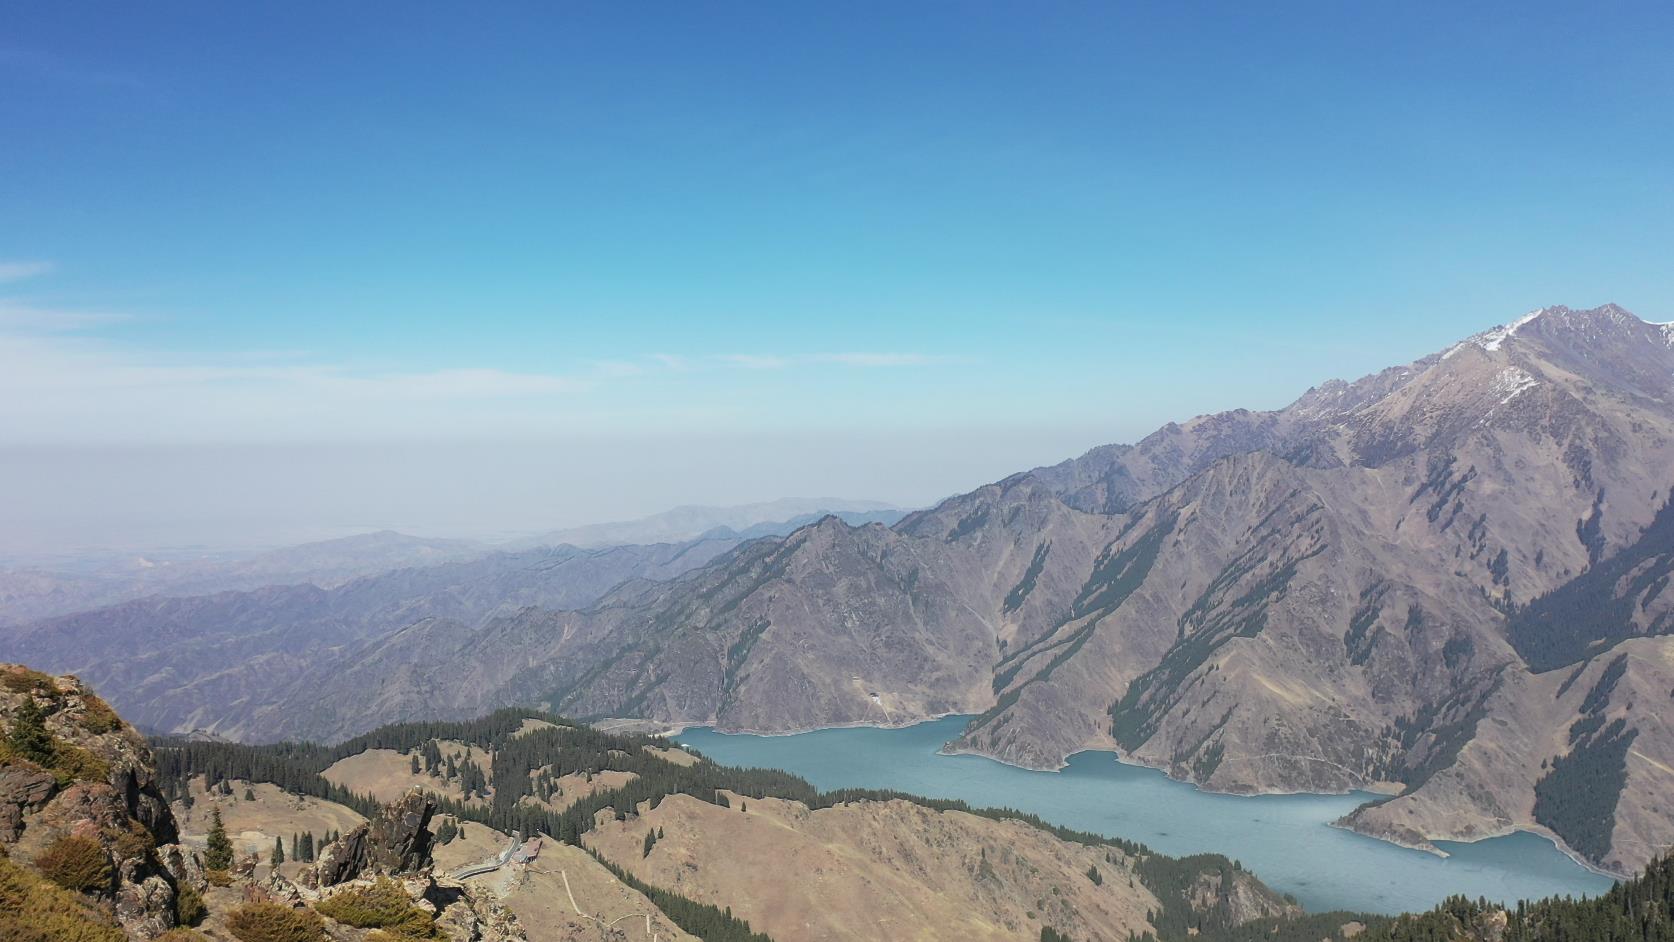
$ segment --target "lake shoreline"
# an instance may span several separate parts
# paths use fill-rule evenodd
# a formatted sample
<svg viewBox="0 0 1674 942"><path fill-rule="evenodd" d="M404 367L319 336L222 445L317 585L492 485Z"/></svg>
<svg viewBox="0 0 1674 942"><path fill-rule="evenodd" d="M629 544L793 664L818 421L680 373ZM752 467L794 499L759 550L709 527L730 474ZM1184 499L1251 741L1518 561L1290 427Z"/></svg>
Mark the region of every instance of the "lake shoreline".
<svg viewBox="0 0 1674 942"><path fill-rule="evenodd" d="M1428 909L1455 891L1507 901L1551 895L1598 895L1617 878L1567 854L1549 835L1517 829L1449 847L1416 847L1336 823L1376 793L1360 790L1342 792L1232 793L1215 791L1168 776L1167 771L1103 748L1072 753L1057 769L1031 769L971 750L946 748L957 736L964 714L949 715L886 728L875 723L829 726L810 731L762 734L681 723L680 743L724 764L778 768L808 779L820 790L847 788L890 790L965 803L973 807L1012 808L1060 825L1143 843L1164 854L1221 853L1240 860L1276 889L1297 896L1310 911L1345 908L1388 913ZM1419 861L1453 862L1445 871ZM1032 772L1055 772L1051 778L1035 778Z"/></svg>
<svg viewBox="0 0 1674 942"><path fill-rule="evenodd" d="M1069 760L1079 755L1107 755L1118 764L1159 772L1172 782L1190 787L1203 794L1239 798L1298 796L1303 797L1334 797L1364 793L1372 796L1389 797L1396 783L1377 783L1383 787L1372 786L1334 791L1287 790L1225 791L1206 787L1199 783L1175 777L1163 766L1128 757L1115 750L1094 748L1079 750L1066 756L1054 767L1039 767L1011 761L979 750L964 748L949 748L955 740L948 740L936 753L942 756L975 756L1022 771L1059 773L1069 767ZM1404 849L1420 851L1446 860L1453 855L1435 845L1435 841L1469 845L1517 833L1526 833L1543 838L1569 859L1590 872L1616 881L1632 876L1604 869L1583 858L1548 829L1538 826L1513 825L1471 840L1429 837L1422 844L1366 831L1341 821L1332 821L1328 826ZM748 729L725 729L697 722L666 724L664 730L653 734L672 739L691 729L704 729L723 735L741 735L765 738L789 737L830 730L863 729L904 730L958 716L973 715L948 712L894 724L863 722L821 725L805 729L764 731Z"/></svg>

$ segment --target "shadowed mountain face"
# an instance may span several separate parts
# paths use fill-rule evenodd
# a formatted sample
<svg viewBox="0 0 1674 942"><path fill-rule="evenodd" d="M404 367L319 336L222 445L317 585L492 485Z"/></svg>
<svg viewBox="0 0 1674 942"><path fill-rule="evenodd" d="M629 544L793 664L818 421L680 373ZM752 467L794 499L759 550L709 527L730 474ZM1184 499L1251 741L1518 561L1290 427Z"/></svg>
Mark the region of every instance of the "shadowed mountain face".
<svg viewBox="0 0 1674 942"><path fill-rule="evenodd" d="M149 615L145 630L179 645L168 652L142 639L102 684L122 708L144 721L255 738L341 735L397 718L476 715L497 704L540 702L582 717L625 717L775 732L846 723L905 723L948 712L980 713L954 747L1044 768L1083 748L1110 748L1216 790L1336 790L1381 785L1397 795L1350 817L1354 828L1409 843L1480 837L1518 827L1545 828L1600 865L1635 869L1674 841L1674 824L1660 810L1674 789L1674 734L1658 719L1674 680L1669 614L1667 506L1674 477L1674 331L1610 306L1587 311L1551 307L1410 364L1355 381L1322 384L1282 410L1210 415L964 494L888 526L824 519L783 538L741 544L698 568L650 570L584 602L490 592L379 610L346 635L306 616L214 617L224 639L281 632L262 664L220 657L185 612ZM30 645L65 644L18 653L56 667L74 650L92 667L108 663L117 626L37 624L20 637ZM298 659L292 635L333 655ZM169 705L185 683L190 708Z"/></svg>

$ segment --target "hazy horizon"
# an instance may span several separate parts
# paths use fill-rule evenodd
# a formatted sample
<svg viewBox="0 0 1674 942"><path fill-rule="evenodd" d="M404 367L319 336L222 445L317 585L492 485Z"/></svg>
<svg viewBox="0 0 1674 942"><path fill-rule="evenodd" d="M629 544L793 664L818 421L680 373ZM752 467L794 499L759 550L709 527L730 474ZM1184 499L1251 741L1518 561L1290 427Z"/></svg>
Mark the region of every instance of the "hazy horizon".
<svg viewBox="0 0 1674 942"><path fill-rule="evenodd" d="M1650 5L1603 18L1560 4L1497 13L1456 8L1114 8L729 6L636 11L580 5L478 11L369 4L259 8L188 4L35 6L12 11L0 56L0 175L0 553L91 546L270 545L369 529L479 536L640 516L681 504L738 504L809 492L917 505L1205 412L1281 406L1312 385L1405 362L1542 305L1620 303L1651 321L1674 318L1663 248L1674 238L1674 201L1666 166L1674 99L1661 46L1669 9Z"/></svg>

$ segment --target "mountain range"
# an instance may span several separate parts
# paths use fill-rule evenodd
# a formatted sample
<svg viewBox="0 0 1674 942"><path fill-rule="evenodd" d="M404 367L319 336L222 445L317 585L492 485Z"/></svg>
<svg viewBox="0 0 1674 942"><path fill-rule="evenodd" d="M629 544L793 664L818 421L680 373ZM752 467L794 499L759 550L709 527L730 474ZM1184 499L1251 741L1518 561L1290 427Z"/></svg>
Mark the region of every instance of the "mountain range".
<svg viewBox="0 0 1674 942"><path fill-rule="evenodd" d="M1106 749L1211 789L1242 793L1373 789L1385 795L1344 820L1356 830L1420 847L1525 829L1547 833L1593 865L1619 874L1642 867L1674 843L1674 733L1662 719L1674 682L1674 598L1664 592L1674 564L1674 330L1610 305L1588 310L1548 307L1413 362L1353 381L1324 382L1281 410L1223 412L1164 427L1135 444L1103 446L1062 464L1026 471L887 524L824 517L786 535L593 550L545 549L385 573L329 589L293 587L136 602L22 625L0 635L0 655L85 675L136 721L168 730L205 729L240 739L337 738L395 719L470 717L509 703L541 704L570 715L777 732L847 724L897 725L952 713L976 716L951 748L1045 769L1084 749Z"/></svg>

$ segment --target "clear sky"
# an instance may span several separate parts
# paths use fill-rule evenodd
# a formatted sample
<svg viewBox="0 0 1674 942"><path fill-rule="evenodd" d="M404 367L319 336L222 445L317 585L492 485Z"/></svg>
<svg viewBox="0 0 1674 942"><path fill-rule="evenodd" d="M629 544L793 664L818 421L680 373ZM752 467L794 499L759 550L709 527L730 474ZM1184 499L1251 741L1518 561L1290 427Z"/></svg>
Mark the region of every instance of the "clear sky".
<svg viewBox="0 0 1674 942"><path fill-rule="evenodd" d="M256 543L365 526L483 534L643 513L681 502L727 503L813 492L917 503L1209 410L1280 405L1316 382L1408 360L1540 305L1618 302L1650 320L1674 320L1674 10L1668 3L843 3L531 4L11 3L0 27L0 524L0 548L201 540Z"/></svg>

